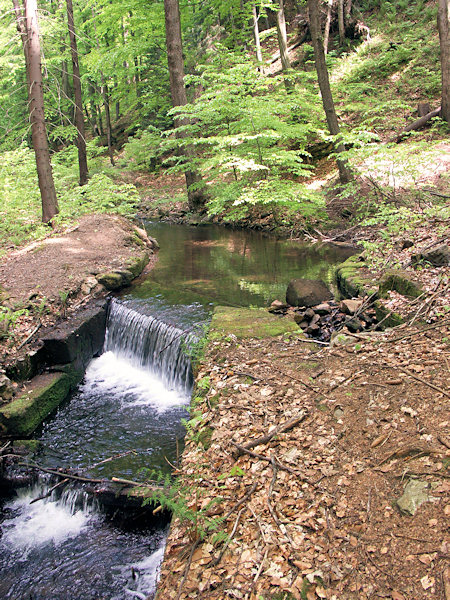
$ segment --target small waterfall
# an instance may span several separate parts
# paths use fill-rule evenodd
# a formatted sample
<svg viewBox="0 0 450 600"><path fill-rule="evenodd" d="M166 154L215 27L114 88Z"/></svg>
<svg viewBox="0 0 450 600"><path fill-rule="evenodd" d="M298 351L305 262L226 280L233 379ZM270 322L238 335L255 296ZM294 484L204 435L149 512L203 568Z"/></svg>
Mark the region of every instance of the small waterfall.
<svg viewBox="0 0 450 600"><path fill-rule="evenodd" d="M191 362L185 351L194 344L197 339L195 335L168 324L152 316L141 313L124 303L113 299L111 302L105 339L104 352L112 351L119 358L126 359L132 366L146 369L159 376L168 387L188 390L192 384Z"/></svg>
<svg viewBox="0 0 450 600"><path fill-rule="evenodd" d="M87 527L97 510L97 501L79 488L68 488L58 496L54 491L50 497L43 498L34 503L31 503L34 499L45 495L50 490L50 485L41 483L31 488L26 488L18 491L17 497L6 505L9 517L2 522L3 533L0 545L13 551L20 551L23 558L34 549L50 543L56 546L68 539L76 537Z"/></svg>

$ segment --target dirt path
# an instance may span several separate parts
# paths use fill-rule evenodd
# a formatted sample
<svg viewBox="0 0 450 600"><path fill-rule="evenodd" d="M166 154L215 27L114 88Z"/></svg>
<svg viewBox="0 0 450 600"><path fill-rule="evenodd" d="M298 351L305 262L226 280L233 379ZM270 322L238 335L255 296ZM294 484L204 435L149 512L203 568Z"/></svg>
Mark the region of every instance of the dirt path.
<svg viewBox="0 0 450 600"><path fill-rule="evenodd" d="M95 276L105 272L126 269L129 261L147 252L153 252L146 243L136 235L136 230L132 224L123 217L93 214L84 216L77 225L64 234L42 240L10 254L0 265L0 290L4 307L15 312L14 323L0 338L0 350L3 355L14 353L16 347L38 323L49 325L68 310L91 298L103 293L106 289L96 281Z"/></svg>
<svg viewBox="0 0 450 600"><path fill-rule="evenodd" d="M186 506L199 511L196 523L177 518L171 530L162 571L158 599L214 599L237 598L250 600L326 598L330 600L388 598L395 600L448 599L448 564L450 541L447 536L450 511L448 473L450 447L448 409L450 374L449 319L420 334L417 329L400 328L389 334L379 334L371 341L354 340L349 345L318 350L299 340L222 340L213 343L197 381L208 392L197 407L181 467L181 475L190 488ZM236 445L245 445L298 415L304 416L294 427L238 456ZM416 487L416 495L427 501L416 509L399 500L408 486ZM225 531L228 542L216 534ZM203 541L198 536L201 530L206 531Z"/></svg>

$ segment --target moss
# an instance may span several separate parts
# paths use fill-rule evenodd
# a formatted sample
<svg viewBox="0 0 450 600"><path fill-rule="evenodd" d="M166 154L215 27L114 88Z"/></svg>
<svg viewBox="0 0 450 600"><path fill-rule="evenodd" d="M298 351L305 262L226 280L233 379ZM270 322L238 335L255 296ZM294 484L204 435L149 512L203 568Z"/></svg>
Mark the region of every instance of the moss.
<svg viewBox="0 0 450 600"><path fill-rule="evenodd" d="M109 290L117 290L123 287L123 281L122 277L119 273L113 272L107 272L98 276L97 279L100 284L104 285L105 288Z"/></svg>
<svg viewBox="0 0 450 600"><path fill-rule="evenodd" d="M377 321L381 321L386 318L381 325L382 328L386 328L395 327L403 323L404 321L400 314L393 312L389 315L390 311L380 302L378 300L375 304L376 315Z"/></svg>
<svg viewBox="0 0 450 600"><path fill-rule="evenodd" d="M6 435L12 437L29 436L42 422L66 397L76 382L73 374L63 373L50 373L35 377L30 383L24 394L0 408L0 423Z"/></svg>
<svg viewBox="0 0 450 600"><path fill-rule="evenodd" d="M360 258L360 254L349 258L344 262L337 266L335 272L335 278L337 286L342 295L346 297L354 297L367 295L371 295L377 292L377 288L373 283L373 279L363 274L363 268L367 266Z"/></svg>
<svg viewBox="0 0 450 600"><path fill-rule="evenodd" d="M392 270L385 274L379 284L379 295L382 297L387 297L388 291L393 290L397 291L398 293L411 298L415 298L421 295L423 292L419 285L414 282L406 272L399 270Z"/></svg>
<svg viewBox="0 0 450 600"><path fill-rule="evenodd" d="M14 441L14 451L20 450L25 453L29 456L33 455L37 453L41 447L41 443L40 440L32 439L26 440L28 439L18 440Z"/></svg>
<svg viewBox="0 0 450 600"><path fill-rule="evenodd" d="M132 273L134 278L141 274L145 267L149 261L149 256L146 252L140 256L132 258L127 261L127 269ZM136 236L140 241L143 244L142 240L136 235Z"/></svg>
<svg viewBox="0 0 450 600"><path fill-rule="evenodd" d="M202 445L204 450L206 450L210 447L211 443L211 440L214 429L212 427L206 426L205 426L197 433L196 438L198 442L198 443Z"/></svg>
<svg viewBox="0 0 450 600"><path fill-rule="evenodd" d="M265 338L272 337L295 331L298 332L298 327L294 321L286 318L270 314L266 309L256 309L225 307L220 306L215 309L212 320L209 335L211 339L215 339L222 338L228 335L235 335L238 339L253 338Z"/></svg>

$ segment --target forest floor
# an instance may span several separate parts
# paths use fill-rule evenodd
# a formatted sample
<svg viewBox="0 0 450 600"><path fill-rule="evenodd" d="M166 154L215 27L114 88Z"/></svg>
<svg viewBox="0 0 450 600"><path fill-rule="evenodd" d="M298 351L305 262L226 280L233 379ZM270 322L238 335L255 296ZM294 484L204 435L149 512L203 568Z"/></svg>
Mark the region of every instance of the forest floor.
<svg viewBox="0 0 450 600"><path fill-rule="evenodd" d="M449 319L440 319L430 328L404 326L363 339L359 336L346 345L318 349L295 338L220 340L211 343L197 381L208 381L209 390L196 407L198 426L192 431L181 461L180 473L189 489L188 506L199 510L196 523L174 519L163 564L158 598L203 599L354 599L389 598L393 600L450 599L448 522L450 515L448 469L450 450L448 403L450 378ZM226 530L228 542L213 544L213 533L200 543L197 532L208 527ZM255 445L256 439L274 433L299 417L295 425ZM200 443L209 427L212 434L209 446ZM407 491L412 498L400 500Z"/></svg>

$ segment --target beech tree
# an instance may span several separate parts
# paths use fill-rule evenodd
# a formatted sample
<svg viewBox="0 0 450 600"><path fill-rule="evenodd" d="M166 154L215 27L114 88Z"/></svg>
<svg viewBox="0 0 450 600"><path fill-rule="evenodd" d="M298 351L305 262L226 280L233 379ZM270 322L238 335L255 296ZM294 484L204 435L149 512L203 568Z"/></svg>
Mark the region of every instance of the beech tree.
<svg viewBox="0 0 450 600"><path fill-rule="evenodd" d="M52 172L45 121L43 87L42 81L41 54L37 7L37 0L23 0L23 6L19 6L19 0L13 0L14 9L16 18L17 28L21 36L25 59L28 94L28 109L32 132L32 143L35 154L37 172L42 205L42 222L50 223L59 210Z"/></svg>
<svg viewBox="0 0 450 600"><path fill-rule="evenodd" d="M174 107L183 106L187 104L187 96L184 81L184 64L181 31L181 21L178 0L164 0L164 5L166 32L166 38L167 54L172 102ZM185 171L188 200L190 209L195 211L203 208L206 200L206 197L202 188L202 179L200 173L189 165ZM184 148L179 150L179 154L183 154L187 159L191 159L195 156L193 149L186 145ZM188 123L188 119L176 119L175 124L178 128L183 125ZM184 130L178 130L177 136L180 140L187 136Z"/></svg>
<svg viewBox="0 0 450 600"><path fill-rule="evenodd" d="M77 131L77 144L80 179L80 185L84 185L87 181L88 177L88 171L86 149L85 131L83 113L82 95L80 74L77 45L74 22L72 0L66 0L69 36L70 42L73 71L73 82L75 102L75 124Z"/></svg>
<svg viewBox="0 0 450 600"><path fill-rule="evenodd" d="M318 0L308 0L308 5L311 35L314 51L315 63L320 91L329 131L331 135L335 138L340 135L340 130L330 85L328 71L326 63L323 41L320 24ZM345 184L350 181L352 177L347 163L341 159L337 158L337 163L339 171L340 181ZM344 150L342 143L337 139L334 144L336 152L339 153Z"/></svg>
<svg viewBox="0 0 450 600"><path fill-rule="evenodd" d="M440 44L441 71L442 89L441 118L450 123L450 39L449 35L450 25L450 0L439 0L438 11L438 25Z"/></svg>

